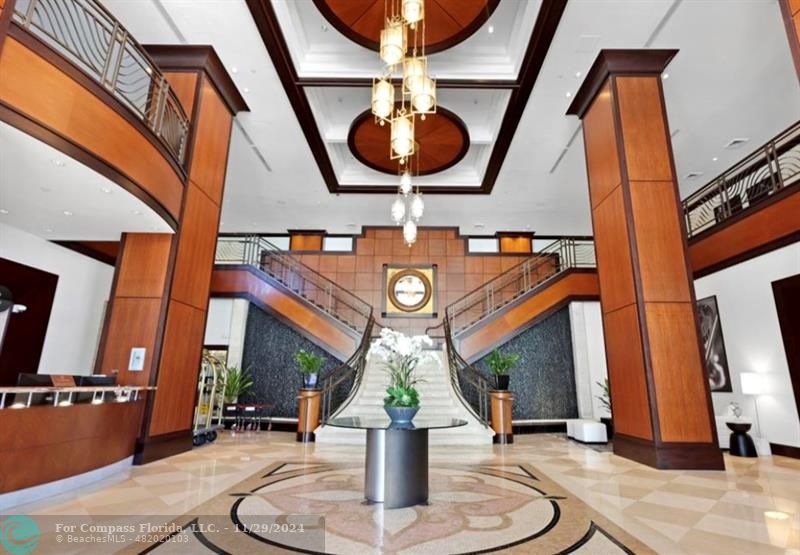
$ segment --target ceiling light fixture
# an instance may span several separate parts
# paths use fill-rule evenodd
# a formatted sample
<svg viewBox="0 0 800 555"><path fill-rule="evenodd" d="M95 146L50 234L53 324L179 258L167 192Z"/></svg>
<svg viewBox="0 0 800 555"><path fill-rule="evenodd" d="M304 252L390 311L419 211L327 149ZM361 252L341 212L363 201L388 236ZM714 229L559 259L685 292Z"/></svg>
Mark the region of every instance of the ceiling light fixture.
<svg viewBox="0 0 800 555"><path fill-rule="evenodd" d="M62 160L52 159L51 162L58 167L64 167L65 165L65 164Z"/></svg>
<svg viewBox="0 0 800 555"><path fill-rule="evenodd" d="M64 216L72 216L74 215L72 211L66 210L64 210L63 213Z"/></svg>
<svg viewBox="0 0 800 555"><path fill-rule="evenodd" d="M713 157L712 160L713 161L715 162L718 161L718 157Z"/></svg>
<svg viewBox="0 0 800 555"><path fill-rule="evenodd" d="M664 80L668 79L670 75L668 74L670 73L663 73L662 77Z"/></svg>
<svg viewBox="0 0 800 555"><path fill-rule="evenodd" d="M5 215L9 214L9 211L6 209L0 209L0 214Z"/></svg>
<svg viewBox="0 0 800 555"><path fill-rule="evenodd" d="M494 28L491 24L488 28L488 32L489 34L493 34L494 32Z"/></svg>
<svg viewBox="0 0 800 555"><path fill-rule="evenodd" d="M112 192L110 188L109 188L103 187L105 188L101 188L101 191L106 194L110 194Z"/></svg>

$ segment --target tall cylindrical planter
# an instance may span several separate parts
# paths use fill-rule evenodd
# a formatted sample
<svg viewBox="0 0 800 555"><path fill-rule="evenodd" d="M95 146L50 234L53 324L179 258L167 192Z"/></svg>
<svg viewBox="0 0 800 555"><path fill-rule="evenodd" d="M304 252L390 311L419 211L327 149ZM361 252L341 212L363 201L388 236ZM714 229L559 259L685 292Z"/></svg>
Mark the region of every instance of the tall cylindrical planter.
<svg viewBox="0 0 800 555"><path fill-rule="evenodd" d="M512 410L513 396L511 392L506 390L490 390L491 408L491 424L495 435L492 442L499 444L509 444L513 443L512 421Z"/></svg>
<svg viewBox="0 0 800 555"><path fill-rule="evenodd" d="M321 389L306 389L304 388L299 390L298 401L298 420L297 441L305 443L315 441L315 436L314 431L319 425L320 421Z"/></svg>

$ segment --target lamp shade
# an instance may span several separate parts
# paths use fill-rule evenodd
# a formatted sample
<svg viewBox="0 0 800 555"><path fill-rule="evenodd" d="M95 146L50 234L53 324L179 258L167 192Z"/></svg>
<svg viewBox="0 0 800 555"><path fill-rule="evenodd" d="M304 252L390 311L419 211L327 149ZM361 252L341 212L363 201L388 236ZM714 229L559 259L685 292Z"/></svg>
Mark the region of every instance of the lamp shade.
<svg viewBox="0 0 800 555"><path fill-rule="evenodd" d="M435 111L436 103L436 81L427 76L422 79L420 86L412 94L412 102L413 108L416 113L431 113Z"/></svg>
<svg viewBox="0 0 800 555"><path fill-rule="evenodd" d="M407 195L411 192L412 188L412 179L409 171L405 170L401 175L400 182L400 191L403 195Z"/></svg>
<svg viewBox="0 0 800 555"><path fill-rule="evenodd" d="M403 82L406 92L413 96L416 92L420 91L427 76L427 58L420 56L405 58L403 62Z"/></svg>
<svg viewBox="0 0 800 555"><path fill-rule="evenodd" d="M416 240L417 236L417 227L416 223L412 220L408 220L404 223L403 230L403 236L405 241L409 246L413 244Z"/></svg>
<svg viewBox="0 0 800 555"><path fill-rule="evenodd" d="M400 63L403 59L405 55L407 47L407 30L402 20L399 19L387 20L386 27L381 31L380 40L380 57L386 64L391 66Z"/></svg>
<svg viewBox="0 0 800 555"><path fill-rule="evenodd" d="M400 115L391 120L391 147L396 157L405 157L414 153L414 129L413 120L410 115Z"/></svg>
<svg viewBox="0 0 800 555"><path fill-rule="evenodd" d="M402 197L398 196L393 203L391 209L391 214L392 218L395 223L400 224L403 220L405 216L406 210L406 206L404 201Z"/></svg>
<svg viewBox="0 0 800 555"><path fill-rule="evenodd" d="M747 373L740 373L740 380L742 393L746 395L761 395L767 393L766 381L764 376L761 373L749 372Z"/></svg>
<svg viewBox="0 0 800 555"><path fill-rule="evenodd" d="M423 0L402 0L401 12L404 20L408 23L413 25L424 18L424 5Z"/></svg>
<svg viewBox="0 0 800 555"><path fill-rule="evenodd" d="M420 193L416 193L413 197L410 208L411 214L415 220L419 220L423 216L424 208L424 202Z"/></svg>
<svg viewBox="0 0 800 555"><path fill-rule="evenodd" d="M378 119L388 119L391 115L395 100L395 94L394 87L387 78L381 78L374 81L372 91L372 112Z"/></svg>

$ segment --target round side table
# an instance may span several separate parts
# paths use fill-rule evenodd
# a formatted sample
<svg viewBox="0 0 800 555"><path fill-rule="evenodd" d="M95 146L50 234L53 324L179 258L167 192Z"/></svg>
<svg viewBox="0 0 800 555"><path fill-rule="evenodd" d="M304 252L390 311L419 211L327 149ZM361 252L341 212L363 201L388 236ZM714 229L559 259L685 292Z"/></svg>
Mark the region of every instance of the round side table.
<svg viewBox="0 0 800 555"><path fill-rule="evenodd" d="M745 457L759 457L752 437L747 433L753 424L746 422L733 422L729 421L725 424L732 432L730 436L730 454L734 456Z"/></svg>

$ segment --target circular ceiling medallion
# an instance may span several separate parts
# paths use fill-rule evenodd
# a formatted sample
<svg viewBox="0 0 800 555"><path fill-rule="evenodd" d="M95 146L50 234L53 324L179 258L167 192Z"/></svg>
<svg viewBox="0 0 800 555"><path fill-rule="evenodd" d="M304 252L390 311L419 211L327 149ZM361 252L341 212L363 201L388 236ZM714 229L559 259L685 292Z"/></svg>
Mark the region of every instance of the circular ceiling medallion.
<svg viewBox="0 0 800 555"><path fill-rule="evenodd" d="M439 106L436 113L427 115L423 121L420 116L415 118L415 138L419 145L417 152L411 159L411 167L419 175L429 175L448 169L457 163L465 156L470 144L468 131L464 122L454 113ZM351 125L348 136L348 144L352 153L360 162L377 171L397 176L399 167L398 160L390 160L390 127L388 123L382 126L375 122L369 109L358 115Z"/></svg>
<svg viewBox="0 0 800 555"><path fill-rule="evenodd" d="M425 18L426 52L430 54L447 49L463 41L473 34L487 21L501 0L425 0ZM384 28L386 0L314 0L315 4L323 15L337 30L356 43L375 51L379 50L380 31Z"/></svg>
<svg viewBox="0 0 800 555"><path fill-rule="evenodd" d="M425 307L430 300L432 295L432 286L430 281L425 274L415 269L407 269L394 274L391 278L388 284L388 297L392 304L399 310L406 312L415 312Z"/></svg>

